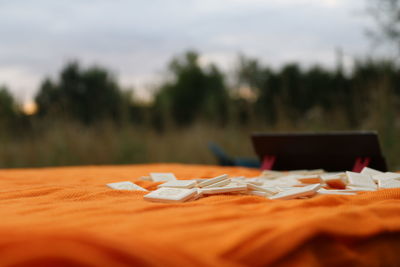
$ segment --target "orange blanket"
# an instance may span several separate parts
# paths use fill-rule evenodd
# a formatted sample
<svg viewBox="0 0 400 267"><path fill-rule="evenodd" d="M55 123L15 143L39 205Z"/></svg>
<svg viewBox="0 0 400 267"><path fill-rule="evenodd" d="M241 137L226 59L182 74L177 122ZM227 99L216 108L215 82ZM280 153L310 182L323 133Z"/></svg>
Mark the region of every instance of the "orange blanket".
<svg viewBox="0 0 400 267"><path fill-rule="evenodd" d="M330 265L353 266L394 266L400 264L400 189L387 190L354 196L319 196L306 200L271 201L262 197L225 195L211 196L192 202L180 204L166 204L143 201L144 192L118 191L105 187L106 183L130 180L148 189L155 189L157 184L136 179L151 172L174 172L178 178L212 177L221 174L256 176L259 171L242 168L229 168L210 166L167 164L150 164L146 165L0 170L0 266L42 265L72 266L235 266L296 265L309 266Z"/></svg>

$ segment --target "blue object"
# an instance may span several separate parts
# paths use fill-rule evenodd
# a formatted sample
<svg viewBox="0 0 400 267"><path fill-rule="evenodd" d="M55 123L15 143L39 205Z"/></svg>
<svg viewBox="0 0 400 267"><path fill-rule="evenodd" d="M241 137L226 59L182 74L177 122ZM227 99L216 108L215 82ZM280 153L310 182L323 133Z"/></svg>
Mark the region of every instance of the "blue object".
<svg viewBox="0 0 400 267"><path fill-rule="evenodd" d="M221 147L216 144L212 142L209 142L208 146L211 151L217 159L219 165L224 166L238 166L254 168L260 168L260 164L261 165L259 160L255 158L238 157L238 158L231 157L226 154Z"/></svg>

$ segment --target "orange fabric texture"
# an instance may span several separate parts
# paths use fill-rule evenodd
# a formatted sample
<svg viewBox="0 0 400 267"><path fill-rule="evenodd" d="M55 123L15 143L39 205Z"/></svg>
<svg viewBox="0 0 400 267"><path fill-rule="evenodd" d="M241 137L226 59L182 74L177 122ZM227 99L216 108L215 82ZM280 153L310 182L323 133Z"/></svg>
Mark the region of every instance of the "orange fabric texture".
<svg viewBox="0 0 400 267"><path fill-rule="evenodd" d="M391 189L354 196L318 196L310 199L294 200L269 200L259 196L219 195L206 197L196 201L179 204L152 203L142 200L145 192L112 190L104 185L112 182L131 181L152 191L158 184L136 179L151 172L174 172L179 179L211 177L225 173L236 176L243 175L250 177L260 174L257 170L211 166L168 164L146 164L148 165L71 167L57 168L0 170L0 266L72 266L267 266L397 266L400 262L400 189Z"/></svg>

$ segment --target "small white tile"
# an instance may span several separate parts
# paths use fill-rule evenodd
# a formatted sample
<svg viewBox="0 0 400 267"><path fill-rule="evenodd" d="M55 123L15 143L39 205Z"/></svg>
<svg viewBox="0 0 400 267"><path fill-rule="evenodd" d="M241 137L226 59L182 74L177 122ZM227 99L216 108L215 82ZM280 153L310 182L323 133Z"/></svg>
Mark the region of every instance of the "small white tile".
<svg viewBox="0 0 400 267"><path fill-rule="evenodd" d="M279 190L277 188L273 187L259 186L252 184L247 184L247 187L252 190L258 191L262 191L268 194L269 195L273 195L279 192Z"/></svg>
<svg viewBox="0 0 400 267"><path fill-rule="evenodd" d="M307 174L308 170L304 169L302 170L291 170L288 172L291 176L291 174L296 174L300 175Z"/></svg>
<svg viewBox="0 0 400 267"><path fill-rule="evenodd" d="M261 173L260 178L267 179L272 179L272 180L280 177L286 175L284 172L277 171L265 170Z"/></svg>
<svg viewBox="0 0 400 267"><path fill-rule="evenodd" d="M263 182L269 181L263 178L256 177L254 178L249 178L244 180L244 182L249 183L256 185L262 185L265 183Z"/></svg>
<svg viewBox="0 0 400 267"><path fill-rule="evenodd" d="M370 175L366 175L354 172L351 172L347 171L346 173L348 180L350 186L365 187L377 188L375 183L372 179Z"/></svg>
<svg viewBox="0 0 400 267"><path fill-rule="evenodd" d="M280 199L284 200L293 199L303 197L308 197L312 196L316 194L317 190L319 190L321 186L320 184L316 184L314 185L310 185L302 187L294 188L279 193L274 195L274 196L269 197L269 199Z"/></svg>
<svg viewBox="0 0 400 267"><path fill-rule="evenodd" d="M172 181L177 180L174 174L172 173L150 173L150 178L151 176L152 181L157 182Z"/></svg>
<svg viewBox="0 0 400 267"><path fill-rule="evenodd" d="M165 187L164 188L160 188L145 195L143 199L155 202L163 202L167 203L174 202L183 202L189 199L194 196L197 192L197 190L195 189L172 188L171 188Z"/></svg>
<svg viewBox="0 0 400 267"><path fill-rule="evenodd" d="M385 180L379 180L378 183L379 188L385 189L392 188L400 188L400 180L394 179L387 179Z"/></svg>
<svg viewBox="0 0 400 267"><path fill-rule="evenodd" d="M375 175L383 174L383 172L367 167L364 167L360 173L366 175L374 176Z"/></svg>
<svg viewBox="0 0 400 267"><path fill-rule="evenodd" d="M344 172L340 173L328 174L326 174L321 175L320 177L321 177L323 181L335 179L342 178L340 179L345 179L347 178L346 173L342 173Z"/></svg>
<svg viewBox="0 0 400 267"><path fill-rule="evenodd" d="M185 188L189 189L195 187L196 185L196 181L194 180L176 180L174 181L169 181L162 184L158 185L158 188L164 187L179 188Z"/></svg>
<svg viewBox="0 0 400 267"><path fill-rule="evenodd" d="M265 182L264 182L263 186L269 187L273 187L277 186L284 187L301 186L303 184L297 180L297 177L301 176L299 175L290 175L288 176L284 176L274 180L269 180Z"/></svg>
<svg viewBox="0 0 400 267"><path fill-rule="evenodd" d="M145 191L149 191L129 181L122 181L124 182L119 182L111 183L107 184L107 186L113 189L120 190L130 190Z"/></svg>
<svg viewBox="0 0 400 267"><path fill-rule="evenodd" d="M198 182L198 187L204 187L221 181L229 178L230 177L226 174L225 174L212 178L202 181L199 184Z"/></svg>
<svg viewBox="0 0 400 267"><path fill-rule="evenodd" d="M222 187L230 183L231 183L231 179L226 179L221 181L220 181L216 183L211 184L203 187L204 188L221 187Z"/></svg>
<svg viewBox="0 0 400 267"><path fill-rule="evenodd" d="M206 195L213 194L227 193L236 192L243 192L247 191L247 186L245 185L229 185L222 187L204 188L201 189L201 192Z"/></svg>
<svg viewBox="0 0 400 267"><path fill-rule="evenodd" d="M372 178L376 181L383 180L400 179L400 173L388 172L384 172L386 173L376 174L378 175L373 175Z"/></svg>
<svg viewBox="0 0 400 267"><path fill-rule="evenodd" d="M232 177L230 178L232 182L242 182L246 180L247 179L243 176L238 176L240 177Z"/></svg>

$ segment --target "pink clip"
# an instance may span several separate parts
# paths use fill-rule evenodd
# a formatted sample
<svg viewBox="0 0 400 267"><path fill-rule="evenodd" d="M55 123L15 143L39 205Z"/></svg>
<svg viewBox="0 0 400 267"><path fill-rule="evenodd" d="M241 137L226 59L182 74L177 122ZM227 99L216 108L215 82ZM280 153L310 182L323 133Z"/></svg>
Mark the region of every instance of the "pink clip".
<svg viewBox="0 0 400 267"><path fill-rule="evenodd" d="M271 170L275 162L276 158L275 156L269 155L265 155L263 159L262 166L261 165L261 170Z"/></svg>
<svg viewBox="0 0 400 267"><path fill-rule="evenodd" d="M365 157L367 158L358 157L357 159L356 157L355 165L354 163L353 170L351 171L356 172L361 172L363 168L368 166L371 160L371 158Z"/></svg>

